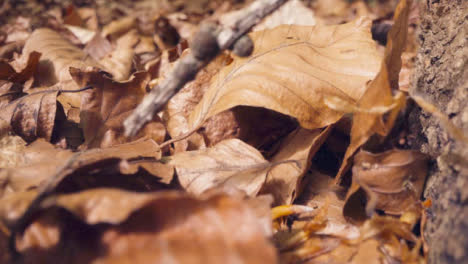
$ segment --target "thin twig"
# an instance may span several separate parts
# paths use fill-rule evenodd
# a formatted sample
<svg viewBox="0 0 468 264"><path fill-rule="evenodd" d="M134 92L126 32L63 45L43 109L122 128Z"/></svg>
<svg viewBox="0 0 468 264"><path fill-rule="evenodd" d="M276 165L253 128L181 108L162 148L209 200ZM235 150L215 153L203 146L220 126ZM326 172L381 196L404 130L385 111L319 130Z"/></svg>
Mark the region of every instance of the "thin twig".
<svg viewBox="0 0 468 264"><path fill-rule="evenodd" d="M146 123L153 119L154 115L161 110L168 101L187 83L193 80L200 69L207 65L220 51L231 48L253 27L262 19L285 3L288 0L258 0L244 10L245 15L241 16L233 26L225 28L221 28L216 25L202 25L199 32L194 36L194 40L191 46L192 52L181 59L166 79L161 84L153 88L150 92L137 107L134 111L124 122L125 135L128 137L134 136Z"/></svg>

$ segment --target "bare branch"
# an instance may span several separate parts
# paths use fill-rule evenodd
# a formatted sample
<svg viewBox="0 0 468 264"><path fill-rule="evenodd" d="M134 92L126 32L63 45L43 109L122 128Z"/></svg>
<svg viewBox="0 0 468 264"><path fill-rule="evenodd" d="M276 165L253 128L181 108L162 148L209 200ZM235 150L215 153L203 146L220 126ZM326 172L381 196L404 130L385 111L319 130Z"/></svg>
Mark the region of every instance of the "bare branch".
<svg viewBox="0 0 468 264"><path fill-rule="evenodd" d="M153 88L150 92L137 107L131 115L124 121L125 136L133 136L148 122L153 119L154 115L161 110L168 101L187 83L193 80L200 69L207 65L212 59L218 55L220 51L234 47L237 41L262 19L285 3L288 0L258 0L244 10L245 15L240 17L238 21L232 26L225 29L213 24L208 24L202 25L199 32L194 36L194 40L191 46L192 53L189 54L181 59L167 78L159 85ZM239 50L246 50L251 52L252 48L239 48ZM251 41L242 40L247 45L251 45ZM245 57L251 54L248 52L242 52Z"/></svg>

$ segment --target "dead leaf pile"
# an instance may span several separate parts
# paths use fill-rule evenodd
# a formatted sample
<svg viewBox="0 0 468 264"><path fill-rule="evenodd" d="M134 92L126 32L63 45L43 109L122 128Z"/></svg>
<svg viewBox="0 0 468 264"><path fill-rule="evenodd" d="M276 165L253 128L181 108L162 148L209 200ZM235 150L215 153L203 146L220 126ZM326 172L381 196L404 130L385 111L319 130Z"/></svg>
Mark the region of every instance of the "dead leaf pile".
<svg viewBox="0 0 468 264"><path fill-rule="evenodd" d="M165 108L133 138L124 137L123 123L150 90L164 79L181 57L191 52L189 42L202 19L232 25L246 1L181 1L123 0L119 1L77 1L65 6L59 1L6 1L1 10L5 24L0 29L0 263L425 263L422 232L415 230L426 207L420 200L427 172L427 158L419 152L397 148L404 138L391 138L403 128L394 125L404 117L411 57L415 50L414 42L407 45L409 27L418 22L411 18L411 1L401 0L396 8L390 4L340 0L304 2L292 0L256 26L250 35L255 47L252 56L241 58L227 50L215 59L168 102ZM373 38L373 24L386 20L392 26L383 48Z"/></svg>

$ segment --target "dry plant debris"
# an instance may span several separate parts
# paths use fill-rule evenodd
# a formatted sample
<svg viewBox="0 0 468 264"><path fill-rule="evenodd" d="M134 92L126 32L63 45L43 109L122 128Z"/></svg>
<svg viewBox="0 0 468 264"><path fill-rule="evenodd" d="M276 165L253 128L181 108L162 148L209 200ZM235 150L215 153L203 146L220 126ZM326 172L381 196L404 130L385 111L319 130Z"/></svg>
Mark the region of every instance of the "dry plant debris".
<svg viewBox="0 0 468 264"><path fill-rule="evenodd" d="M252 1L77 1L5 1L0 10L3 23L0 30L0 263L426 263L426 256L421 219L429 203L420 200L427 171L427 156L404 147L403 127L395 125L405 118L408 82L416 47L413 28L417 23L416 7L408 0L392 1L288 1L227 50L208 60L211 44L193 33L207 23L235 31L236 22ZM137 135L126 138L123 124L154 86L171 81L171 72L181 61L202 56L203 61L197 65L195 79L177 92ZM442 113L418 97L414 101L442 118L456 140L467 141Z"/></svg>

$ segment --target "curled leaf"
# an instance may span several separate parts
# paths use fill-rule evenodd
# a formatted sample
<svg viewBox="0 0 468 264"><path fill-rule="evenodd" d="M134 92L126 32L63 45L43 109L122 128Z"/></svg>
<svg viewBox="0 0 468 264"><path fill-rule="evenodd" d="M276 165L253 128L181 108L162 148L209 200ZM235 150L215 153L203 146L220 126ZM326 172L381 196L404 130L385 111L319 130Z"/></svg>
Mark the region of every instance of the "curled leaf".
<svg viewBox="0 0 468 264"><path fill-rule="evenodd" d="M291 204L300 193L302 188L302 178L309 168L311 160L315 153L320 147L327 137L331 129L330 127L323 130L318 129L312 130L300 129L291 133L281 144L279 152L272 158L271 163L276 164L269 172L265 184L262 189L262 193L272 194L274 196L276 205L285 204Z"/></svg>
<svg viewBox="0 0 468 264"><path fill-rule="evenodd" d="M417 206L422 192L425 179L427 172L427 157L420 152L404 150L393 150L377 154L361 151L355 156L353 170L353 183L355 182L365 190L369 199L368 204L389 214L401 214Z"/></svg>
<svg viewBox="0 0 468 264"><path fill-rule="evenodd" d="M10 126L12 131L23 138L26 142L31 142L38 138L43 138L49 141L51 140L57 109L57 97L58 91L52 91L44 91L36 92L20 98L0 107L0 120L6 121Z"/></svg>

